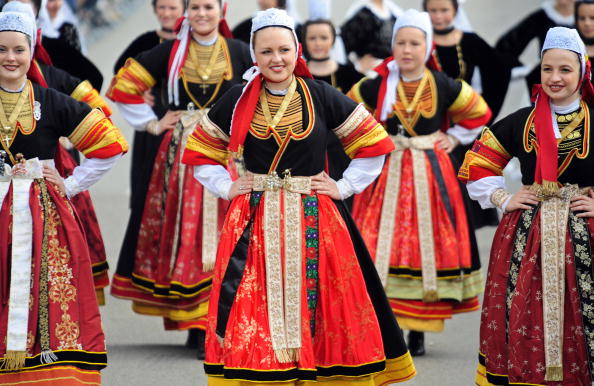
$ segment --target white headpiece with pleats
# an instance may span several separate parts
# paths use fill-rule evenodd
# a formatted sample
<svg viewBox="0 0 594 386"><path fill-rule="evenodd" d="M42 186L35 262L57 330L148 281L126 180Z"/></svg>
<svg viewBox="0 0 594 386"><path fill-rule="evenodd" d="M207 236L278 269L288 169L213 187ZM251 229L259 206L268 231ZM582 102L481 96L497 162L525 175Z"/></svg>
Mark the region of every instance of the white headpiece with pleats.
<svg viewBox="0 0 594 386"><path fill-rule="evenodd" d="M563 27L554 27L548 30L541 52L541 57L547 49L562 49L574 52L579 56L581 67L581 76L583 77L585 73L587 50L577 30L575 29Z"/></svg>
<svg viewBox="0 0 594 386"><path fill-rule="evenodd" d="M392 48L394 45L396 37L399 30L406 27L418 28L425 33L426 50L425 57L426 62L431 55L433 44L433 31L430 18L428 12L420 12L414 9L408 9L398 18L394 26L392 38ZM396 60L393 60L388 63L389 74L388 75L386 93L380 113L380 120L385 122L395 103L397 96L395 91L399 83L400 73Z"/></svg>
<svg viewBox="0 0 594 386"><path fill-rule="evenodd" d="M6 12L2 11L4 12L0 12L0 32L5 31L13 31L22 33L29 37L30 43L31 55L33 55L34 49L34 45L36 34L36 27L34 19L33 19L25 13L17 12Z"/></svg>

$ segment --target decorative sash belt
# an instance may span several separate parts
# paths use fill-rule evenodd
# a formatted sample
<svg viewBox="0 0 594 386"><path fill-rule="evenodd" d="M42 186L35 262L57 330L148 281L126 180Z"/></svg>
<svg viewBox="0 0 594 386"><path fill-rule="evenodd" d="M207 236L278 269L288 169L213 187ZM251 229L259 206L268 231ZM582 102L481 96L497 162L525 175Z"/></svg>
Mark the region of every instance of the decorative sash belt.
<svg viewBox="0 0 594 386"><path fill-rule="evenodd" d="M41 162L36 158L25 162L12 169L7 165L2 164L0 167L4 166L4 173L0 174L0 206L4 201L11 185L13 190L12 209L12 239L10 285L8 320L6 343L6 354L0 367L7 370L17 370L23 367L27 353L27 340L29 321L29 304L31 289L31 283L33 240L33 224L31 211L29 203L29 191L34 180L43 178Z"/></svg>
<svg viewBox="0 0 594 386"><path fill-rule="evenodd" d="M207 189L203 189L202 200L202 244L201 248L202 262L202 267L205 272L212 271L214 268L218 243L218 198L211 194ZM197 124L200 124L210 109L196 109L193 103L189 103L187 111L184 111L173 135L181 136L180 149L185 149L188 137L193 131ZM175 268L181 228L181 219L182 211L184 179L186 167L184 163L179 163L179 184L180 198L178 201L178 205L176 217L176 223L171 261L171 272Z"/></svg>
<svg viewBox="0 0 594 386"><path fill-rule="evenodd" d="M571 199L577 195L586 193L589 188L580 189L577 185L567 185L563 187L554 195L545 196L540 185L532 185L529 190L534 191L542 202L541 207L541 250L542 272L543 308L546 371L545 376L545 381L563 381L563 369L562 360L564 313L565 274L565 246Z"/></svg>
<svg viewBox="0 0 594 386"><path fill-rule="evenodd" d="M399 197L403 153L406 149L411 152L412 158L418 229L420 247L423 290L423 302L434 302L438 300L436 267L429 188L429 184L426 167L426 159L424 150L432 150L439 137L438 133L408 138L401 135L391 137L397 149L391 153L388 174L381 214L375 265L383 285L386 286L388 279L398 201Z"/></svg>
<svg viewBox="0 0 594 386"><path fill-rule="evenodd" d="M264 237L267 301L269 325L272 344L277 360L282 363L297 362L299 350L301 346L301 293L302 271L302 240L303 236L302 225L301 194L311 194L311 177L291 177L287 170L283 179L274 172L268 175L254 174L253 191L264 191ZM284 245L284 273L283 269L283 252L280 245ZM285 235L282 244L280 235ZM281 222L284 226L281 230Z"/></svg>

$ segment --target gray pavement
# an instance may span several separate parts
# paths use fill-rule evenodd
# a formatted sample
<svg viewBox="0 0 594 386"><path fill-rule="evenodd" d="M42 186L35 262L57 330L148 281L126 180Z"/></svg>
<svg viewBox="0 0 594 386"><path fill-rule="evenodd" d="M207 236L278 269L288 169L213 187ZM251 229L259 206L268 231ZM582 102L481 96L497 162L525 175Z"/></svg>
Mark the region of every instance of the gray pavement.
<svg viewBox="0 0 594 386"><path fill-rule="evenodd" d="M107 296L107 305L102 308L102 312L109 353L109 365L103 373L104 385L206 385L207 381L202 368L202 363L194 359L195 352L184 348L185 332L165 332L160 318L141 316L133 313L129 302ZM440 334L427 334L428 355L414 360L419 374L409 385L421 386L434 385L453 386L472 385L476 366L479 312L456 317L447 322L445 332ZM105 241L113 274L128 217L130 157L124 157L106 177L91 189ZM89 51L89 55L102 71L107 86L112 76L112 68L117 57L132 40L141 33L157 26L148 1L125 17L126 22L116 27L94 42ZM510 26L536 8L540 2L536 0L468 0L466 8L476 31L491 44ZM504 108L505 114L527 105L527 96L523 82L515 82L510 89ZM228 18L232 26L255 11L255 0L231 0ZM485 267L494 229L480 230L478 236L482 257ZM347 0L333 0L333 18L339 23L352 2ZM122 129L126 137L131 140L133 131L116 112L114 120ZM419 7L420 0L396 0L401 7ZM525 56L528 63L536 61L536 50L532 48ZM306 0L297 0L302 17L306 15Z"/></svg>

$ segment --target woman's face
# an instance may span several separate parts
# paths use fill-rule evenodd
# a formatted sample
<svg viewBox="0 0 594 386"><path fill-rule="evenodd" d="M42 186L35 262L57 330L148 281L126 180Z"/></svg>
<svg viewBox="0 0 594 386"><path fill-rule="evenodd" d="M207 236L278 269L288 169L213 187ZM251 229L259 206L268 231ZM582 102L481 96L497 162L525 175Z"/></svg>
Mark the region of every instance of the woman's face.
<svg viewBox="0 0 594 386"><path fill-rule="evenodd" d="M280 27L268 27L256 32L254 39L254 50L257 64L264 78L271 82L279 83L285 81L291 77L294 71L296 63L296 43L293 33L289 29Z"/></svg>
<svg viewBox="0 0 594 386"><path fill-rule="evenodd" d="M312 59L324 59L329 57L333 44L333 33L330 25L323 23L312 24L307 27L305 41L306 47Z"/></svg>
<svg viewBox="0 0 594 386"><path fill-rule="evenodd" d="M29 40L23 33L11 31L2 31L0 34L0 83L14 89L21 86L25 79L31 64L31 53Z"/></svg>
<svg viewBox="0 0 594 386"><path fill-rule="evenodd" d="M541 64L541 80L542 86L545 92L551 99L555 105L565 106L573 102L579 92L578 86L581 75L580 62L577 54L568 50L560 49L550 49L544 53Z"/></svg>
<svg viewBox="0 0 594 386"><path fill-rule="evenodd" d="M219 4L219 0L190 0L188 7L188 15L193 31L199 35L206 36L217 30L221 16L221 9Z"/></svg>
<svg viewBox="0 0 594 386"><path fill-rule="evenodd" d="M47 0L47 4L46 7L49 14L52 18L56 16L63 4L63 0Z"/></svg>
<svg viewBox="0 0 594 386"><path fill-rule="evenodd" d="M414 27L405 27L398 30L393 47L393 56L402 72L415 72L419 71L424 67L426 50L426 40L425 33L419 29Z"/></svg>
<svg viewBox="0 0 594 386"><path fill-rule="evenodd" d="M590 39L594 37L594 4L586 3L581 5L578 9L578 13L576 22L578 31L585 37Z"/></svg>
<svg viewBox="0 0 594 386"><path fill-rule="evenodd" d="M183 0L157 0L155 7L155 14L162 29L174 30L177 19L183 16L184 9L183 8Z"/></svg>
<svg viewBox="0 0 594 386"><path fill-rule="evenodd" d="M265 10L270 8L274 8L278 7L277 0L257 0L258 6L260 10Z"/></svg>
<svg viewBox="0 0 594 386"><path fill-rule="evenodd" d="M456 16L456 12L451 0L429 0L426 5L428 14L429 13L433 27L437 30L443 30L449 27L453 22Z"/></svg>
<svg viewBox="0 0 594 386"><path fill-rule="evenodd" d="M563 6L569 6L574 5L575 1L576 0L557 0L555 1L556 5Z"/></svg>

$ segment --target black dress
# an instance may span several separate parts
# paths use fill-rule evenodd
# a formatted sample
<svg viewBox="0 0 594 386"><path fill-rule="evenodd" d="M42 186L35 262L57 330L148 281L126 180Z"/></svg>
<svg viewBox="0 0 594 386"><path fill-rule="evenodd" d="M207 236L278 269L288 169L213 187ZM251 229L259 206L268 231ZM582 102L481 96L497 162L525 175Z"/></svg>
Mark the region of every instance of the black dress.
<svg viewBox="0 0 594 386"><path fill-rule="evenodd" d="M60 39L43 37L42 43L50 56L53 65L82 80L87 80L92 84L94 88L100 91L103 83L103 77L99 69L86 57L82 53Z"/></svg>
<svg viewBox="0 0 594 386"><path fill-rule="evenodd" d="M550 18L544 9L539 9L528 16L515 26L504 34L498 41L495 47L500 53L507 55L513 67L521 66L522 64L519 60L520 55L534 38L538 38L539 49L543 47L547 32L550 28L558 26L573 28L573 25L560 25ZM533 85L540 83L540 73L539 66L536 66L526 78L526 81L529 93L531 93Z"/></svg>
<svg viewBox="0 0 594 386"><path fill-rule="evenodd" d="M350 163L351 159L347 155L337 136L331 133L328 137L328 172L331 178L337 181L342 178L344 172ZM314 79L323 81L331 85L339 91L345 93L349 91L353 85L364 76L360 73L350 64L346 65L339 64L337 71L327 76L314 76ZM349 210L352 208L352 197L349 197L345 202Z"/></svg>
<svg viewBox="0 0 594 386"><path fill-rule="evenodd" d="M359 57L369 54L376 58L384 59L392 55L391 45L393 28L397 17L393 15L386 19L381 19L367 7L362 7L359 11L344 23L341 27L341 34L347 54L353 52Z"/></svg>
<svg viewBox="0 0 594 386"><path fill-rule="evenodd" d="M443 71L452 78L462 79L471 84L475 69L480 70L483 97L491 109L493 116L490 122L493 122L501 109L506 95L511 76L511 68L508 61L475 33L464 32L459 44L451 46L436 46L436 53ZM476 201L470 201L470 214L475 229L498 224L498 217L495 209L482 210ZM466 153L471 148L472 144L458 146L453 153L455 164L459 166L463 160Z"/></svg>
<svg viewBox="0 0 594 386"><path fill-rule="evenodd" d="M135 130L133 135L131 169L131 203L140 201L144 202L155 158L164 134L157 136ZM156 31L149 31L136 38L124 51L117 60L114 66L114 75L124 66L127 59L135 57L141 53L149 50L157 46L163 41L159 36ZM157 117L160 119L165 115L167 108L167 96L162 92L162 88L154 86L151 90L155 103L152 108Z"/></svg>

